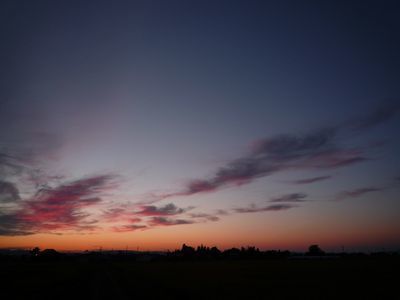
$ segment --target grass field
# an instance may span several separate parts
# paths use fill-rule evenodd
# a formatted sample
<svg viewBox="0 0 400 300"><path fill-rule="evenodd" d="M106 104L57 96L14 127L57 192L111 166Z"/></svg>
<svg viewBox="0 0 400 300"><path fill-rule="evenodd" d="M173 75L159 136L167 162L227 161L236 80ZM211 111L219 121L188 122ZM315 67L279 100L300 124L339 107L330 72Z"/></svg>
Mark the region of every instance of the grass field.
<svg viewBox="0 0 400 300"><path fill-rule="evenodd" d="M264 260L242 261L170 262L83 262L74 261L52 262L1 262L1 299L350 299L396 299L400 263L398 259L377 260L371 258L358 260Z"/></svg>

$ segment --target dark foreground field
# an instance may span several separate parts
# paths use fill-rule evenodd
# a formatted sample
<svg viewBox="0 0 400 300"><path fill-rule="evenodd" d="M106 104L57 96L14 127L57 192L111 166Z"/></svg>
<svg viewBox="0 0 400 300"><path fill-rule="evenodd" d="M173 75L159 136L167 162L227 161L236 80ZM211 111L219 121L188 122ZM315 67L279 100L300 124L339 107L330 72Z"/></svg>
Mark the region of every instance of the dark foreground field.
<svg viewBox="0 0 400 300"><path fill-rule="evenodd" d="M399 259L379 259L369 258L363 259L312 260L276 260L181 262L113 262L67 261L51 262L29 261L12 261L0 263L1 285L1 299L394 299L398 298L399 268Z"/></svg>

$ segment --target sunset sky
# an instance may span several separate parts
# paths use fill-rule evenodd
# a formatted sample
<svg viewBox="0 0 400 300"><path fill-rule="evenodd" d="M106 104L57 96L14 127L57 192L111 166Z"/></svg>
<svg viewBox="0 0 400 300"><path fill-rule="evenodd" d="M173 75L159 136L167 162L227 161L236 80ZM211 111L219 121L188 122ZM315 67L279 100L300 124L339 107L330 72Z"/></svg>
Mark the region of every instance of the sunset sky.
<svg viewBox="0 0 400 300"><path fill-rule="evenodd" d="M125 249L156 250L177 249L183 243L194 245L203 244L225 248L252 245L265 249L305 250L311 244L319 244L324 250L339 251L343 249L368 251L400 249L400 5L396 1L70 1L0 1L0 248L37 246L62 250Z"/></svg>

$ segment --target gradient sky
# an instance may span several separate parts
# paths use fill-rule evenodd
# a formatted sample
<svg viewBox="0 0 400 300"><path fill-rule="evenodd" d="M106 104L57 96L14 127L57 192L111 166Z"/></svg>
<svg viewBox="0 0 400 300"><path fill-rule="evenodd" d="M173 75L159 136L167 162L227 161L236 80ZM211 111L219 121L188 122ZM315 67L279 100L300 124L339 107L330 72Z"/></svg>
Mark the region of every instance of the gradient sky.
<svg viewBox="0 0 400 300"><path fill-rule="evenodd" d="M1 1L0 9L0 247L33 247L67 249L121 248L162 250L178 248L182 243L216 245L221 248L252 245L265 249L305 250L309 244L317 243L324 249L336 251L343 249L368 251L400 248L400 97L400 5L393 1Z"/></svg>

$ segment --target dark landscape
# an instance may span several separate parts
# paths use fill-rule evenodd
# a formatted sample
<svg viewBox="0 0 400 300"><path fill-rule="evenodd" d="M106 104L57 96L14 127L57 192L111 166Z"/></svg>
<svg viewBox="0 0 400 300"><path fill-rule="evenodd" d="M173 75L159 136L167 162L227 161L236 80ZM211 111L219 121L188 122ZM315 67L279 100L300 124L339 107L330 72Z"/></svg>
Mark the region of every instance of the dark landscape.
<svg viewBox="0 0 400 300"><path fill-rule="evenodd" d="M122 251L112 251L76 253L60 253L49 249L34 254L27 252L4 251L0 258L1 290L3 299L236 299L392 299L398 292L398 273L400 269L400 257L398 253L388 253L384 252L367 254L359 253L291 253L287 251L258 251L254 248L232 249L221 252L207 248L192 251L187 247L180 250L166 253Z"/></svg>
<svg viewBox="0 0 400 300"><path fill-rule="evenodd" d="M216 299L395 300L400 296L400 0L0 0L0 300L27 300Z"/></svg>

